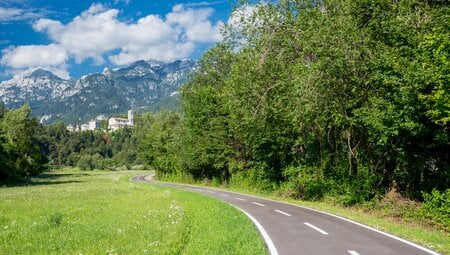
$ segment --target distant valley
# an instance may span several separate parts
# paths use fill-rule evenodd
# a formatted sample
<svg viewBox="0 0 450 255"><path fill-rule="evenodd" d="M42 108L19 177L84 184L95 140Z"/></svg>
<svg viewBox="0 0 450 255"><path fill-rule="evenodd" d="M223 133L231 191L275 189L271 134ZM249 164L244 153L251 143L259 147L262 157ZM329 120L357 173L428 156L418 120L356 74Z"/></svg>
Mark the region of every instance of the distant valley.
<svg viewBox="0 0 450 255"><path fill-rule="evenodd" d="M101 115L107 116L122 113L126 113L130 108L139 111L156 111L162 109L177 109L179 88L187 80L189 76L196 68L196 62L192 60L179 60L171 63L166 63L154 61L138 61L125 68L106 69L101 73L89 74L78 79L64 80L50 72L42 69L38 69L16 76L12 79L0 83L0 100L10 109L18 108L25 103L29 104L33 111L33 116L40 118L41 122L46 124L61 120L67 123L80 124Z"/></svg>

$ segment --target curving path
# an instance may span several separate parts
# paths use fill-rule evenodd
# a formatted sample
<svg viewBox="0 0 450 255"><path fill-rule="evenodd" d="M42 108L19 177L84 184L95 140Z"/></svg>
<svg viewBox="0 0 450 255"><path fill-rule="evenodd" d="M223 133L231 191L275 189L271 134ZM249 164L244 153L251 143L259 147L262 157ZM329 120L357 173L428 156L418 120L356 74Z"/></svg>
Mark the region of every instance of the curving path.
<svg viewBox="0 0 450 255"><path fill-rule="evenodd" d="M296 205L256 197L237 193L207 188L153 181L151 175L144 175L131 178L134 181L179 188L207 195L224 201L236 207L249 216L258 228L266 243L269 250L272 255L280 254L285 255L295 254L322 255L332 254L353 255L424 255L428 254L439 255L438 253L408 241L341 217Z"/></svg>

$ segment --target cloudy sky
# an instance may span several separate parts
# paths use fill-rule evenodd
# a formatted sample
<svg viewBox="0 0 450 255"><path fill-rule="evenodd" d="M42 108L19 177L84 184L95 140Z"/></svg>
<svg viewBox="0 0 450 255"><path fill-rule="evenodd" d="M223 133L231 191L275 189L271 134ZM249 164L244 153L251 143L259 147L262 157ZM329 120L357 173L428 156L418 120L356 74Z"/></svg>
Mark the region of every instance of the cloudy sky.
<svg viewBox="0 0 450 255"><path fill-rule="evenodd" d="M227 22L231 9L228 0L122 0L101 0L94 2L82 0L0 0L0 80L5 80L23 71L39 67L48 69L65 78L72 77L76 78L84 74L101 71L106 67L124 66L141 59L148 60L153 59L167 61L189 58L198 59L206 48L221 40L220 27Z"/></svg>

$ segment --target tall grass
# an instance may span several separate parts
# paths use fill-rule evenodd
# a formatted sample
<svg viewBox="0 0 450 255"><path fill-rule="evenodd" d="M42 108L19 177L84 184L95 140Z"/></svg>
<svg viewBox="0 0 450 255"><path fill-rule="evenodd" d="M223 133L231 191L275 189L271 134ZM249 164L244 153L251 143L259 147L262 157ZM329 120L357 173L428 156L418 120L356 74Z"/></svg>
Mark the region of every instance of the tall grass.
<svg viewBox="0 0 450 255"><path fill-rule="evenodd" d="M185 191L139 183L130 182L129 177L139 172L126 171L112 172L97 171L83 172L73 170L56 172L35 179L32 185L20 187L0 187L0 254L266 254L265 246L249 219L232 207L222 202L193 193Z"/></svg>

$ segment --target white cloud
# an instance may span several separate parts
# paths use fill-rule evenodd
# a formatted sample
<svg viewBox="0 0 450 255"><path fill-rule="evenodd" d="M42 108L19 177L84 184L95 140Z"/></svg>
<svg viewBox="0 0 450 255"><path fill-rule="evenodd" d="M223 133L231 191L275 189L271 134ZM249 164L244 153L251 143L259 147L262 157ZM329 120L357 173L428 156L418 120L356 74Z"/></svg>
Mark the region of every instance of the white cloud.
<svg viewBox="0 0 450 255"><path fill-rule="evenodd" d="M100 4L95 4L67 24L63 24L59 21L48 19L40 19L33 24L33 29L38 32L45 33L53 42L49 45L34 45L13 47L4 50L0 63L13 68L20 68L36 66L46 66L67 65L67 60L74 59L78 64L88 59L93 59L96 64L101 64L108 60L117 65L125 65L137 60L146 59L153 59L168 61L189 57L200 44L218 42L221 38L219 28L223 23L212 24L209 19L213 14L213 9L209 8L192 9L183 5L176 5L166 16L150 15L146 16L134 22L125 22L118 19L119 10L109 9Z"/></svg>
<svg viewBox="0 0 450 255"><path fill-rule="evenodd" d="M226 35L225 37L229 38L233 42L234 46L234 51L239 52L243 47L247 46L249 42L253 32L258 31L264 23L258 15L258 12L264 7L264 3L260 3L255 5L243 5L236 9L232 12L228 21L227 22L227 27L230 28L225 31Z"/></svg>
<svg viewBox="0 0 450 255"><path fill-rule="evenodd" d="M2 64L10 66L14 68L25 68L37 66L55 66L63 64L69 59L65 51L58 46L60 45L52 44L49 45L31 45L25 46L11 47L7 48L2 51L3 56L0 62Z"/></svg>
<svg viewBox="0 0 450 255"><path fill-rule="evenodd" d="M221 36L219 28L223 24L219 22L218 25L214 26L207 20L213 14L213 9L206 8L204 9L186 9L182 4L173 7L173 11L166 16L167 23L175 27L179 27L183 30L189 41L206 42L217 41L221 40Z"/></svg>
<svg viewBox="0 0 450 255"><path fill-rule="evenodd" d="M65 51L55 44L48 45L35 45L12 47L7 48L2 51L3 56L0 62L0 64L9 66L13 69L6 71L15 75L27 70L38 68L44 68L47 70L51 71L58 76L62 78L69 78L69 74L67 70L67 63L68 57Z"/></svg>
<svg viewBox="0 0 450 255"><path fill-rule="evenodd" d="M131 2L131 0L114 0L114 4L118 4L122 2L126 5L129 5Z"/></svg>
<svg viewBox="0 0 450 255"><path fill-rule="evenodd" d="M38 11L24 9L16 8L10 8L0 7L0 22L18 21L23 20L34 19L38 18L42 16Z"/></svg>
<svg viewBox="0 0 450 255"><path fill-rule="evenodd" d="M221 1L207 1L197 2L189 3L185 3L184 6L189 7L195 7L206 6L210 6L222 3L225 1L223 0Z"/></svg>
<svg viewBox="0 0 450 255"><path fill-rule="evenodd" d="M228 25L240 30L241 29L245 26L252 25L253 25L257 26L260 21L254 17L256 13L261 6L259 5L244 5L239 8L233 11L228 21Z"/></svg>

